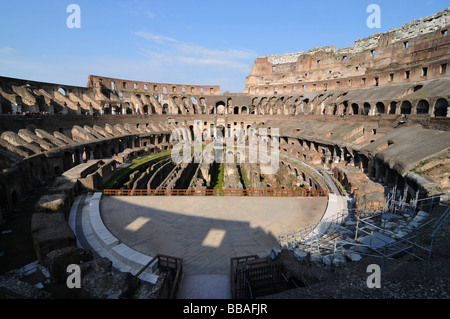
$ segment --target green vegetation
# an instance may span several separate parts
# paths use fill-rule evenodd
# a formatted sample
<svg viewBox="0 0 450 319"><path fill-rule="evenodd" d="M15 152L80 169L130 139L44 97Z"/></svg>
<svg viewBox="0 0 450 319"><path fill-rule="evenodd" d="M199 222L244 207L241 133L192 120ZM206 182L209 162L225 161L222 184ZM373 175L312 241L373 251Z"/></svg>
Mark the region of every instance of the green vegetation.
<svg viewBox="0 0 450 319"><path fill-rule="evenodd" d="M242 169L240 164L238 162L237 164L237 168L239 175L239 179L243 187L243 189L247 189L246 186L247 185L244 174L242 173Z"/></svg>
<svg viewBox="0 0 450 319"><path fill-rule="evenodd" d="M420 176L421 176L425 173L420 169L412 169L411 172L418 174Z"/></svg>
<svg viewBox="0 0 450 319"><path fill-rule="evenodd" d="M209 188L209 189L213 189L220 190L223 188L224 172L224 168L223 164L219 164L219 163L214 162L211 166L211 182Z"/></svg>
<svg viewBox="0 0 450 319"><path fill-rule="evenodd" d="M134 171L140 166L145 164L153 160L167 156L169 156L171 152L169 151L165 151L159 153L144 157L133 160L131 165L125 168L118 173L114 175L111 179L106 182L103 188L104 189L111 189L118 180L126 176L131 174Z"/></svg>

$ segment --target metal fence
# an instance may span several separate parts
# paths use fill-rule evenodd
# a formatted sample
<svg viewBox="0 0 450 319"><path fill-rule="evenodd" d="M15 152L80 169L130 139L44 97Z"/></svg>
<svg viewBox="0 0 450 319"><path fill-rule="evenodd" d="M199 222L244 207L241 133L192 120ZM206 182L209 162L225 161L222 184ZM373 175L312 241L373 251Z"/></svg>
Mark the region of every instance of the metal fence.
<svg viewBox="0 0 450 319"><path fill-rule="evenodd" d="M328 197L328 190L253 190L231 189L227 190L205 189L196 190L192 189L183 190L179 189L136 189L132 190L124 189L103 189L103 195L108 196L234 196L241 197L245 196L252 197Z"/></svg>

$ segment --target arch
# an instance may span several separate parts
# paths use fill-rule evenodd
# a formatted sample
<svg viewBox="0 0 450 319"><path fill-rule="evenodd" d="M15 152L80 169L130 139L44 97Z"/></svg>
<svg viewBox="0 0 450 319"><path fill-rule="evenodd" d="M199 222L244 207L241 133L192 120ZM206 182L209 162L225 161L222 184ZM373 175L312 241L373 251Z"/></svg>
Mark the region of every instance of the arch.
<svg viewBox="0 0 450 319"><path fill-rule="evenodd" d="M12 108L11 102L7 101L6 99L0 98L1 102L1 113L4 114L12 114L13 109Z"/></svg>
<svg viewBox="0 0 450 319"><path fill-rule="evenodd" d="M348 101L345 101L341 103L339 109L341 114L347 115L349 111L348 110Z"/></svg>
<svg viewBox="0 0 450 319"><path fill-rule="evenodd" d="M424 87L422 86L424 85L416 85L413 89L414 92L416 92Z"/></svg>
<svg viewBox="0 0 450 319"><path fill-rule="evenodd" d="M239 107L237 106L235 106L233 110L233 114L239 114Z"/></svg>
<svg viewBox="0 0 450 319"><path fill-rule="evenodd" d="M367 101L365 104L364 102L362 115L369 115L371 107L371 106Z"/></svg>
<svg viewBox="0 0 450 319"><path fill-rule="evenodd" d="M241 109L241 114L248 114L248 110L246 106L243 106Z"/></svg>
<svg viewBox="0 0 450 319"><path fill-rule="evenodd" d="M200 97L199 100L200 107L201 113L201 114L205 114L207 113L206 106L205 98L204 97Z"/></svg>
<svg viewBox="0 0 450 319"><path fill-rule="evenodd" d="M332 115L337 115L337 111L338 109L336 104L333 104L331 105L332 109Z"/></svg>
<svg viewBox="0 0 450 319"><path fill-rule="evenodd" d="M396 114L397 104L397 102L393 101L390 103L389 114Z"/></svg>
<svg viewBox="0 0 450 319"><path fill-rule="evenodd" d="M448 117L448 107L449 107L447 99L441 98L436 101L434 109L434 115L437 117Z"/></svg>
<svg viewBox="0 0 450 319"><path fill-rule="evenodd" d="M417 105L416 110L416 114L428 114L429 112L429 105L428 101L424 100L420 100L418 104Z"/></svg>
<svg viewBox="0 0 450 319"><path fill-rule="evenodd" d="M195 140L194 127L193 125L189 125L190 140L193 141Z"/></svg>
<svg viewBox="0 0 450 319"><path fill-rule="evenodd" d="M400 111L401 109L401 114L411 114L412 107L411 102L407 101L403 101L401 105Z"/></svg>
<svg viewBox="0 0 450 319"><path fill-rule="evenodd" d="M112 109L110 105L105 105L103 108L103 114L107 115L112 114Z"/></svg>
<svg viewBox="0 0 450 319"><path fill-rule="evenodd" d="M385 112L385 107L384 103L380 102L379 101L376 105L376 110L377 114L384 114Z"/></svg>
<svg viewBox="0 0 450 319"><path fill-rule="evenodd" d="M162 114L167 114L169 107L170 106L166 103L164 104L163 105L162 110Z"/></svg>
<svg viewBox="0 0 450 319"><path fill-rule="evenodd" d="M353 115L358 115L359 113L359 105L355 103L352 103L351 107Z"/></svg>
<svg viewBox="0 0 450 319"><path fill-rule="evenodd" d="M216 127L216 138L218 138L220 140L224 138L225 138L225 127L221 124Z"/></svg>
<svg viewBox="0 0 450 319"><path fill-rule="evenodd" d="M221 101L220 101L216 103L216 114L222 115L225 114L225 110L226 106L225 102Z"/></svg>
<svg viewBox="0 0 450 319"><path fill-rule="evenodd" d="M57 91L64 96L67 96L66 88L65 90L63 87L59 87Z"/></svg>

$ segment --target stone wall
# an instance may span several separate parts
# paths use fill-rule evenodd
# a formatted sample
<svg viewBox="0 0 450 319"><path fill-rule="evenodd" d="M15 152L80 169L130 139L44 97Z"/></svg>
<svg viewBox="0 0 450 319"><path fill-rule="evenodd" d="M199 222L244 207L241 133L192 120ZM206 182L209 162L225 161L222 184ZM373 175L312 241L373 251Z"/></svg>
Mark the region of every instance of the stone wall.
<svg viewBox="0 0 450 319"><path fill-rule="evenodd" d="M402 26L384 33L377 33L369 37L357 40L353 46L341 49L337 49L333 46L315 48L308 51L263 57L257 58L249 75L246 80L245 93L250 94L271 94L275 92L283 94L290 93L303 93L341 89L350 89L408 83L445 77L449 76L446 70L450 60L449 51L450 39L447 35L450 25L449 10L448 8L433 15L416 20Z"/></svg>

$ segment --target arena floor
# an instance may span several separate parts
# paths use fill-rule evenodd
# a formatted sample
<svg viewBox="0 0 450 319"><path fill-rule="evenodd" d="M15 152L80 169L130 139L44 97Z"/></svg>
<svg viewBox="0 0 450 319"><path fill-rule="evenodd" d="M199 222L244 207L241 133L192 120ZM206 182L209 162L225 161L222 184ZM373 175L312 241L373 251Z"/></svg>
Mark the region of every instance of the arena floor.
<svg viewBox="0 0 450 319"><path fill-rule="evenodd" d="M327 207L327 198L220 197L103 197L100 208L102 218L105 225L111 233L126 245L146 255L153 256L160 254L183 258L183 272L190 275L229 274L230 268L230 258L256 254L263 256L268 255L272 248L278 247L277 237L280 233L300 229L320 221Z"/></svg>

